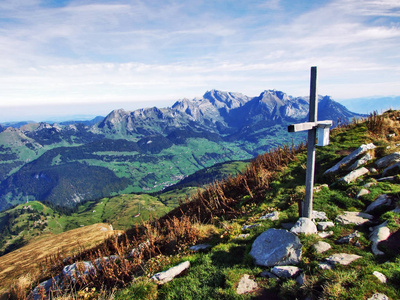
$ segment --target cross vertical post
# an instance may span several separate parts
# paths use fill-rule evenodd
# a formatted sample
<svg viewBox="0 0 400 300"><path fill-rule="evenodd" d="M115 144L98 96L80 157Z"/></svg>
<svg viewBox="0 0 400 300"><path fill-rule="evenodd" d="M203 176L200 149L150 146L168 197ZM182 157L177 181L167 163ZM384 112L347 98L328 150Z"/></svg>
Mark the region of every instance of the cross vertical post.
<svg viewBox="0 0 400 300"><path fill-rule="evenodd" d="M305 198L304 205L302 211L302 217L312 218L313 202L313 197L314 175L315 169L316 147L316 127L314 127L308 131L307 158L306 181L306 185ZM317 96L317 67L313 66L311 69L310 94L309 115L309 122L317 122L318 101Z"/></svg>
<svg viewBox="0 0 400 300"><path fill-rule="evenodd" d="M307 156L306 183L306 187L304 203L299 203L299 214L303 217L312 219L313 203L313 191L316 154L316 146L325 146L329 144L329 129L333 124L332 120L318 121L317 115L318 107L317 80L317 67L313 66L311 69L310 96L309 111L309 122L294 124L288 126L288 131L291 132L308 131ZM318 136L318 144L317 141L317 134Z"/></svg>

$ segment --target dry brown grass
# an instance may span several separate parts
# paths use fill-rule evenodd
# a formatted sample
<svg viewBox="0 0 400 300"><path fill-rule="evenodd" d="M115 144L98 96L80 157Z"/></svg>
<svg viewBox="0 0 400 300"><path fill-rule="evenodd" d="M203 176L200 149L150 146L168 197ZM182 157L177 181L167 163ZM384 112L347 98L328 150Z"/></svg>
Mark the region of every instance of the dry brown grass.
<svg viewBox="0 0 400 300"><path fill-rule="evenodd" d="M27 274L32 274L32 277L39 275L40 267L45 263L46 259L52 256L71 256L76 253L80 252L84 248L90 248L104 241L106 238L115 233L109 229L109 225L105 224L94 224L49 237L29 244L17 250L0 257L0 295L8 288L22 275L24 279Z"/></svg>

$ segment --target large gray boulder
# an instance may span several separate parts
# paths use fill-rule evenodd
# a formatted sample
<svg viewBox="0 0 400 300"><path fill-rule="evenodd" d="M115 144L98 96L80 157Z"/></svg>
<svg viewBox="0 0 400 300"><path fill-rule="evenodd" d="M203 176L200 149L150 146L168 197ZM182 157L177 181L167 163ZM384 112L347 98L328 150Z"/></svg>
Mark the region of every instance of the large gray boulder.
<svg viewBox="0 0 400 300"><path fill-rule="evenodd" d="M391 198L386 194L382 194L370 204L368 206L365 211L367 213L371 212L377 208L381 206L387 206L391 205Z"/></svg>
<svg viewBox="0 0 400 300"><path fill-rule="evenodd" d="M346 165L348 164L356 158L367 151L375 148L376 147L374 144L370 143L371 144L364 145L364 144L354 151L349 155L345 157L335 165L329 169L324 172L324 175L337 172L341 167Z"/></svg>
<svg viewBox="0 0 400 300"><path fill-rule="evenodd" d="M303 217L302 217L298 219L298 220L291 229L290 232L297 234L303 233L304 234L316 234L317 232L317 228L315 224L311 219Z"/></svg>
<svg viewBox="0 0 400 300"><path fill-rule="evenodd" d="M384 176L395 175L400 174L400 162L398 162L388 167L382 172L382 176Z"/></svg>
<svg viewBox="0 0 400 300"><path fill-rule="evenodd" d="M382 168L386 168L391 165L395 163L400 162L400 152L394 152L377 160L375 163L376 166L381 169Z"/></svg>
<svg viewBox="0 0 400 300"><path fill-rule="evenodd" d="M249 254L254 258L255 264L268 267L279 265L294 265L299 263L301 259L302 251L301 252L302 245L298 237L294 234L284 229L272 229L267 230L257 237L252 246L252 248Z"/></svg>

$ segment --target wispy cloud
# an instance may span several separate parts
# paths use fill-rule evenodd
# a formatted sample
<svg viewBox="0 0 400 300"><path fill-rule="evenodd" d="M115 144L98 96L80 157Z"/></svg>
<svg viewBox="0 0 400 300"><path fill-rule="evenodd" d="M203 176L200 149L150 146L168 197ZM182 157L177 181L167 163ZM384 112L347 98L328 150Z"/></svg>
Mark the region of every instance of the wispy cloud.
<svg viewBox="0 0 400 300"><path fill-rule="evenodd" d="M320 92L339 98L400 94L399 50L400 46L400 3L396 0L349 0L309 1L303 6L289 0L215 1L210 0L128 1L64 1L65 5L46 5L40 0L13 1L3 0L0 4L0 90L1 95L0 106L12 102L19 106L29 103L77 103L81 102L167 99L198 96L212 88L234 91L255 95L264 89L277 88L296 96L308 94L309 66L318 64L320 71Z"/></svg>

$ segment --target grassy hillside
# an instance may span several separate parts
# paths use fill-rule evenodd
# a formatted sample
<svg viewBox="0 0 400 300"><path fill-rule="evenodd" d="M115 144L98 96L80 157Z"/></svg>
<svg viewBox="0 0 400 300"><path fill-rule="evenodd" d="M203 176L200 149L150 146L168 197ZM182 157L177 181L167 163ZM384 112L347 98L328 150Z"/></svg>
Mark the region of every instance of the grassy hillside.
<svg viewBox="0 0 400 300"><path fill-rule="evenodd" d="M162 192L151 194L124 194L112 197L101 198L96 200L87 201L73 209L67 209L60 207L56 207L36 201L30 201L0 213L0 255L8 253L19 248L33 240L46 234L56 234L84 226L105 222L110 224L116 229L125 230L152 218L160 217L176 207L188 197L195 193L198 187L212 182L217 179L227 178L240 172L247 166L248 162L234 161L216 165L194 173L175 185Z"/></svg>
<svg viewBox="0 0 400 300"><path fill-rule="evenodd" d="M331 131L331 145L317 149L316 187L320 187L314 194L314 210L325 211L330 221L345 211L364 211L378 195L387 194L393 199L391 205L372 212L374 218L370 225L362 226L336 224L331 236L323 239L317 235L298 235L303 245L303 255L299 266L306 276L304 284L299 286L294 279L276 279L259 276L261 272L269 269L256 266L249 254L253 241L264 231L270 228L280 228L298 220L298 202L304 199L304 190L306 155L305 148L301 145L296 149L284 146L273 150L252 160L243 174L216 182L195 194L191 198L159 219L134 226L118 239L118 243L111 240L98 247L82 251L66 264L62 257L52 260L53 267L45 270L39 280L44 280L57 274L63 266L74 261L90 260L115 253L122 256L134 249L140 249L137 255L111 263L105 272L87 276L71 290L60 291L61 295L79 298L134 299L307 299L366 299L378 292L386 294L390 299L400 299L400 249L398 241L400 222L400 215L390 210L400 206L400 179L398 174L390 181L377 181L381 176L382 170L373 171L348 185L337 180L349 172L342 168L336 175L323 176L323 172L362 144L373 142L377 147L369 153L374 157L365 167L372 169L376 160L399 149L400 139L400 112L389 112L382 116L373 115L363 122L356 122ZM182 261L190 261L191 266L187 273L162 286L158 286L148 279L155 273L173 266ZM379 257L371 253L371 247L369 226L380 224L387 220L392 236L378 246L385 254ZM331 270L323 270L317 265L332 253L350 253L362 257L348 266L338 266ZM238 296L236 289L240 279L246 273L258 283L258 289L251 293ZM24 285L17 281L10 291L10 295L23 294L34 286L34 281ZM315 242L324 240L333 248L322 254L317 253L312 246ZM213 248L200 253L192 252L188 247L203 242L209 243ZM357 230L360 236L348 244L339 244L337 240ZM279 220L273 221L260 219L265 213L279 211ZM359 198L355 197L366 183L371 183L370 193ZM373 274L376 270L388 277L384 285ZM242 229L243 225L257 225L249 229Z"/></svg>

